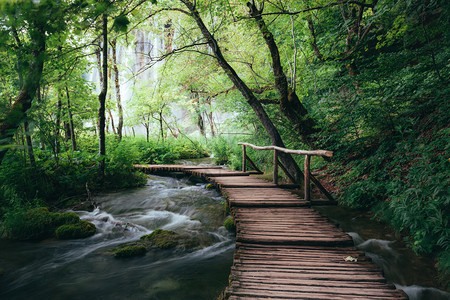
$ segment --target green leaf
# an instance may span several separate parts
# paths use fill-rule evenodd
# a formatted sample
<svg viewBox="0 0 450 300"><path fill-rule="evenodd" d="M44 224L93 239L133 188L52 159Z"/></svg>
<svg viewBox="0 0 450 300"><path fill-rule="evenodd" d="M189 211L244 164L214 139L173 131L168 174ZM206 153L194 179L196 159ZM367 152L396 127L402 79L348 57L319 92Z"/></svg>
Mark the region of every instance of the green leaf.
<svg viewBox="0 0 450 300"><path fill-rule="evenodd" d="M128 25L130 22L127 16L122 14L115 18L113 27L115 31L120 32L126 32L127 30Z"/></svg>

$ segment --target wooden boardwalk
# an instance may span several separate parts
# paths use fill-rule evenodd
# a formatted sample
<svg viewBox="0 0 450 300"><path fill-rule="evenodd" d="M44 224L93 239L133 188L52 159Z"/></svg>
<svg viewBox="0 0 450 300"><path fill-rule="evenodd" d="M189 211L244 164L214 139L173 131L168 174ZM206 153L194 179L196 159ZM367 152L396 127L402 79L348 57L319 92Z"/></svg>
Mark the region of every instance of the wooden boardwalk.
<svg viewBox="0 0 450 300"><path fill-rule="evenodd" d="M139 165L135 167L147 173L183 172L192 175L202 177L214 183L226 197L236 224L236 248L228 286L225 292L226 299L409 299L402 290L398 290L383 277L382 272L364 253L356 249L350 236L310 207L310 203L272 183L253 177L247 172L231 171L212 166L158 165Z"/></svg>

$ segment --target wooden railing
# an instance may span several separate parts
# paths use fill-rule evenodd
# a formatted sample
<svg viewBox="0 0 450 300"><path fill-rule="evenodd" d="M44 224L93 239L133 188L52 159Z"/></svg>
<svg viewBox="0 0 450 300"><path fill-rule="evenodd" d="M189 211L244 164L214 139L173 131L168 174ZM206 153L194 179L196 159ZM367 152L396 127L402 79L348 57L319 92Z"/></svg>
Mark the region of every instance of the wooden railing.
<svg viewBox="0 0 450 300"><path fill-rule="evenodd" d="M241 142L237 144L243 146L243 152L242 171L245 172L247 165L246 166L247 161L251 164L254 169L259 173L263 173L248 156L246 153L246 147L250 147L256 150L274 150L274 156L273 161L274 165L273 174L273 183L278 185L278 166L280 166L284 172L295 185L297 183L293 176L289 173L287 169L278 159L278 151L290 154L305 155L304 170L304 192L306 201L310 201L310 180L314 183L330 201L335 201L331 195L322 185L310 172L310 160L311 156L316 156L333 157L333 151L319 150L314 150L310 151L306 150L296 150L288 149L276 146L264 146L262 147L247 143L241 143Z"/></svg>

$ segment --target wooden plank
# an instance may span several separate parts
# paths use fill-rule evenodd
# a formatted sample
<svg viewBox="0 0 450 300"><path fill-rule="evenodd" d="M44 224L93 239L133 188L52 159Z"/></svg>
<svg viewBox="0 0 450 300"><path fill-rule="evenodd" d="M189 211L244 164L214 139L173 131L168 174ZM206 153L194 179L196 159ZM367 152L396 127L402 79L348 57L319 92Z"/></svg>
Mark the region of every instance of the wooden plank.
<svg viewBox="0 0 450 300"><path fill-rule="evenodd" d="M256 178L249 176L237 176L233 177L214 177L210 179L217 184L222 188L234 188L238 187L255 188L278 188L275 184Z"/></svg>
<svg viewBox="0 0 450 300"><path fill-rule="evenodd" d="M234 171L225 169L221 169L213 168L215 169L205 168L197 168L195 169L189 169L190 173L198 176L213 177L234 176L249 176L250 174L246 172Z"/></svg>
<svg viewBox="0 0 450 300"><path fill-rule="evenodd" d="M239 283L232 283L231 287L238 291L245 289L256 289L261 291L265 291L269 293L279 291L284 293L288 292L295 293L324 293L324 286L311 286L291 284L279 285L272 284L266 283L262 284L241 282ZM387 296L388 297L392 297L393 291L389 289L378 289L364 288L334 287L331 289L327 289L326 293L330 295L330 297L338 296L347 296L354 297L352 296L379 297L385 300Z"/></svg>

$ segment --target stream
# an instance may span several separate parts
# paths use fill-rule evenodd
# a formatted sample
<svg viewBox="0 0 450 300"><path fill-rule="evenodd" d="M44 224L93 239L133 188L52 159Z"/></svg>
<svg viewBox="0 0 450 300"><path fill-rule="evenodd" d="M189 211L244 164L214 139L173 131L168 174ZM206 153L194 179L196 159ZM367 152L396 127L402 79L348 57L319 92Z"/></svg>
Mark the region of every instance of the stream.
<svg viewBox="0 0 450 300"><path fill-rule="evenodd" d="M417 255L402 242L397 239L394 231L390 228L380 223L370 219L370 214L361 211L335 206L322 206L314 208L335 223L351 236L357 249L364 251L366 255L370 257L374 263L381 267L386 278L390 282L394 283L397 288L404 290L407 294L410 300L450 300L450 293L440 290L437 278L438 274L435 268L432 258Z"/></svg>
<svg viewBox="0 0 450 300"><path fill-rule="evenodd" d="M151 176L145 187L95 197L98 207L93 212L76 211L80 218L95 223L98 232L90 238L65 241L50 239L39 242L24 242L0 240L0 299L178 299L215 299L227 285L235 244L234 236L227 231L222 225L224 219L223 198L216 190L208 190L205 183L193 182L186 178L180 179L165 177ZM150 233L157 228L172 230L179 233L187 233L199 239L206 246L202 249L194 251L170 250L151 250L143 257L120 259L115 258L106 251L122 243L139 239L140 236Z"/></svg>
<svg viewBox="0 0 450 300"><path fill-rule="evenodd" d="M39 242L27 242L0 240L0 299L159 299L163 300L180 299L215 299L228 284L228 278L233 258L235 239L222 225L224 219L223 198L217 191L206 189L206 183L183 177L179 179L170 177L150 176L145 187L95 196L97 207L93 212L75 211L81 218L94 223L98 232L93 236L85 239L65 241L50 239ZM357 248L362 250L377 264L382 268L387 279L408 294L411 300L431 300L450 299L450 294L438 289L436 278L437 274L431 259L417 256L401 242L397 241L394 233L382 224L373 221L363 212L332 206L314 207L351 235ZM195 251L169 250L151 250L142 257L123 259L115 259L109 250L123 243L136 240L143 235L150 233L157 228L188 234L195 237L204 244L204 248ZM210 164L211 158L193 161L181 161L177 164Z"/></svg>

